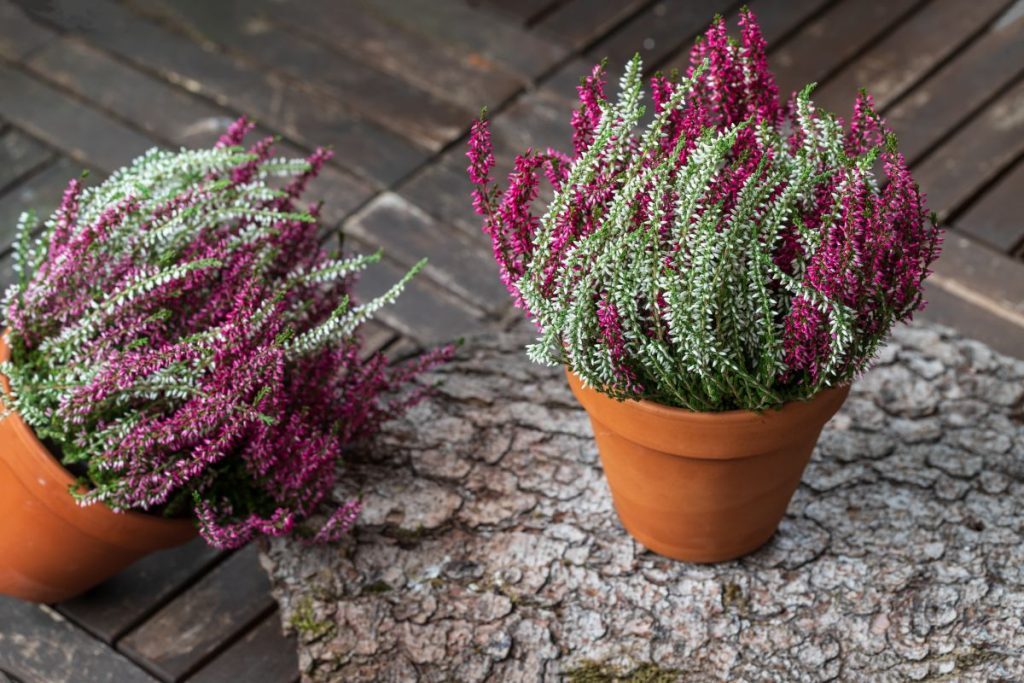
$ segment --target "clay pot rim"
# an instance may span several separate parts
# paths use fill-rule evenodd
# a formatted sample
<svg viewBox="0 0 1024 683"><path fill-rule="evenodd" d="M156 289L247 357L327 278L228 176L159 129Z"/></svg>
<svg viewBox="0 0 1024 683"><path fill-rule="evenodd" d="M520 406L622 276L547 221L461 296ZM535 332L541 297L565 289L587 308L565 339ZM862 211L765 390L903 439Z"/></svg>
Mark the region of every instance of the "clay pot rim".
<svg viewBox="0 0 1024 683"><path fill-rule="evenodd" d="M772 408L761 411L755 411L744 409L737 409L725 411L697 411L670 406L646 399L616 399L598 390L591 385L586 385L580 377L566 365L565 373L571 376L570 382L574 381L587 390L593 390L601 399L629 405L636 409L664 419L680 421L738 424L762 424L766 418L783 417L795 412L802 412L802 407L829 392L847 392L851 384L838 385L824 388L809 399L788 401L779 408Z"/></svg>
<svg viewBox="0 0 1024 683"><path fill-rule="evenodd" d="M82 507L72 497L69 490L77 481L68 471L49 451L15 410L9 409L9 413L2 419L9 421L17 436L34 446L37 464L47 478L60 484L64 490L69 504L86 514L105 514L114 515L126 527L132 531L142 534L166 534L171 536L188 535L194 536L196 532L194 520L190 518L167 518L132 510L117 512L101 502ZM6 328L0 336L0 362L8 361L10 357L10 348L8 341L10 330ZM84 532L89 533L68 515L68 507L61 504L57 509L48 501L44 501L48 507ZM0 381L3 391L0 395L0 407L8 410L3 400L10 388L7 377L0 372ZM19 477L23 476L16 468L12 468Z"/></svg>
<svg viewBox="0 0 1024 683"><path fill-rule="evenodd" d="M742 410L715 412L699 412L665 406L649 401L628 400L618 401L591 387L585 387L577 375L566 368L566 376L572 392L586 410L596 428L600 425L637 444L673 456L701 460L737 460L756 456L766 449L777 448L800 441L807 429L819 429L836 411L849 393L850 385L843 385L823 390L806 401L792 401L775 410L760 412Z"/></svg>

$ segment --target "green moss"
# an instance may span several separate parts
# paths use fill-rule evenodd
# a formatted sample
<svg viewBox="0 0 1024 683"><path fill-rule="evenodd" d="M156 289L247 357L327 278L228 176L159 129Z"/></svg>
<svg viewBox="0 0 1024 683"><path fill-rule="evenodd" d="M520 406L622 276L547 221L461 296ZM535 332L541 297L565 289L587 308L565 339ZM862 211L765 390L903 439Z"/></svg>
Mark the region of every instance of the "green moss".
<svg viewBox="0 0 1024 683"><path fill-rule="evenodd" d="M746 613L749 607L749 598L745 595L741 586L732 582L723 585L721 598L723 607L727 610L731 609L741 613Z"/></svg>
<svg viewBox="0 0 1024 683"><path fill-rule="evenodd" d="M365 594L379 594L388 592L392 590L392 586L383 580L379 580L363 586L362 591Z"/></svg>
<svg viewBox="0 0 1024 683"><path fill-rule="evenodd" d="M306 642L315 641L327 636L333 635L336 629L335 623L325 620L316 619L311 599L307 596L297 604L289 624Z"/></svg>
<svg viewBox="0 0 1024 683"><path fill-rule="evenodd" d="M570 683L675 683L681 679L680 672L675 669L664 669L652 663L644 663L631 670L626 670L621 667L605 663L587 660L578 667L568 672L567 676Z"/></svg>

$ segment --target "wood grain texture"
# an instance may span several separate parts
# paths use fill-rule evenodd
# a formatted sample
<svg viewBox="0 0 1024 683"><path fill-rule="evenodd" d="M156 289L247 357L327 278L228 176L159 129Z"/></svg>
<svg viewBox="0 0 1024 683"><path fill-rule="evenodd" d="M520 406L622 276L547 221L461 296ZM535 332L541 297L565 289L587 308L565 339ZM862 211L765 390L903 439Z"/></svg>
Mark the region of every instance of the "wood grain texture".
<svg viewBox="0 0 1024 683"><path fill-rule="evenodd" d="M279 614L275 610L244 636L235 642L187 681L191 683L224 683L230 681L249 683L293 683L299 679L298 668L297 644L294 637L284 637Z"/></svg>
<svg viewBox="0 0 1024 683"><path fill-rule="evenodd" d="M396 194L385 193L375 198L369 205L346 223L345 231L383 249L391 258L410 266L422 258L429 259L422 275L431 278L440 285L486 311L496 314L508 307L508 294L500 281L487 239L481 232L472 243L464 232L452 229L435 220L422 209Z"/></svg>
<svg viewBox="0 0 1024 683"><path fill-rule="evenodd" d="M247 0L223 0L212 4L203 0L132 0L132 6L161 21L172 25L202 44L208 43L233 52L255 69L277 73L303 86L317 91L357 115L381 125L395 133L429 149L436 150L458 135L465 124L473 115L475 108L460 107L440 99L365 62L328 49L318 42L275 29L264 3Z"/></svg>
<svg viewBox="0 0 1024 683"><path fill-rule="evenodd" d="M16 129L12 129L0 134L0 194L32 172L45 164L52 159L54 155L52 151L34 139Z"/></svg>
<svg viewBox="0 0 1024 683"><path fill-rule="evenodd" d="M364 493L364 514L339 551L326 553L284 538L269 544L266 560L286 622L299 639L300 665L307 681L529 681L584 680L733 681L1016 680L1024 676L1024 632L1020 628L1024 510L1008 500L1024 483L1019 460L1024 431L1019 415L1024 364L946 329L918 324L898 327L875 367L853 385L848 401L824 430L780 528L766 546L736 561L704 566L673 561L647 551L624 531L613 507L588 418L569 392L561 369L532 365L521 350L531 336L473 339L453 361L435 371L440 393L399 420L365 458L354 458L348 483L336 492L342 501L356 489Z"/></svg>
<svg viewBox="0 0 1024 683"><path fill-rule="evenodd" d="M977 33L996 18L1009 5L1009 0L974 0L966 3L961 0L935 0L921 8L882 39L828 80L813 95L816 104L829 110L847 115L860 88L867 88L878 108L883 109L908 90L915 82L948 57L958 51Z"/></svg>
<svg viewBox="0 0 1024 683"><path fill-rule="evenodd" d="M36 213L39 221L43 220L56 209L70 180L81 176L85 169L81 163L64 157L59 157L5 192L0 198L0 254L8 254L16 235L17 222L22 212L33 209ZM104 175L92 172L86 184L98 182Z"/></svg>
<svg viewBox="0 0 1024 683"><path fill-rule="evenodd" d="M394 304L383 309L375 317L390 327L424 345L448 342L456 338L484 330L489 326L484 314L431 282L428 278L418 277L412 280L407 288ZM386 253L381 262L363 272L356 284L355 291L357 297L364 301L383 293L407 271L407 267L399 265L387 258ZM346 239L346 247L366 253L374 250L374 245L357 239Z"/></svg>
<svg viewBox="0 0 1024 683"><path fill-rule="evenodd" d="M998 174L1024 151L1024 81L1018 81L1014 86L1002 94L922 161L914 167L914 177L928 196L930 207L944 219L959 210L964 204L993 180Z"/></svg>
<svg viewBox="0 0 1024 683"><path fill-rule="evenodd" d="M427 151L371 123L356 118L331 101L217 53L138 15L110 0L55 0L41 5L23 0L26 11L41 21L47 21L82 36L96 45L193 92L199 93L234 111L244 111L260 119L264 125L310 147L323 144L346 150L345 157L337 162L365 177L386 185L403 176L428 157Z"/></svg>
<svg viewBox="0 0 1024 683"><path fill-rule="evenodd" d="M842 0L803 26L798 34L770 54L769 63L776 73L780 94L784 99L810 82L820 82L874 41L880 33L891 28L913 9L917 0Z"/></svg>
<svg viewBox="0 0 1024 683"><path fill-rule="evenodd" d="M91 167L108 173L130 161L156 145L156 141L100 111L76 101L60 91L11 67L0 64L0 114L24 130L58 148L67 155Z"/></svg>
<svg viewBox="0 0 1024 683"><path fill-rule="evenodd" d="M1024 216L1022 216L1022 194L1024 194L1024 161L1018 161L1015 166L995 183L987 192L971 205L967 209L954 223L957 229L1004 253L1013 253L1020 245L1024 244Z"/></svg>
<svg viewBox="0 0 1024 683"><path fill-rule="evenodd" d="M180 680L200 666L236 635L242 633L273 610L274 603L268 592L267 576L259 566L255 547L249 546L233 555L215 568L187 591L173 600L119 642L119 649L129 657L140 662L163 678L172 681Z"/></svg>
<svg viewBox="0 0 1024 683"><path fill-rule="evenodd" d="M1024 13L1018 13L1017 17L998 21L947 64L914 89L883 114L899 137L901 149L910 161L914 161L965 121L980 107L1006 88L1011 81L1024 70Z"/></svg>
<svg viewBox="0 0 1024 683"><path fill-rule="evenodd" d="M561 43L524 30L510 22L495 21L494 15L478 11L459 0L355 0L368 12L411 32L417 33L436 43L447 45L452 50L469 55L473 60L485 63L492 62L528 81L536 79L569 54L570 50Z"/></svg>
<svg viewBox="0 0 1024 683"><path fill-rule="evenodd" d="M32 20L16 5L10 0L0 0L0 56L13 61L19 61L56 38L56 33Z"/></svg>
<svg viewBox="0 0 1024 683"><path fill-rule="evenodd" d="M0 669L27 683L155 683L156 679L124 657L75 627L51 609L0 596Z"/></svg>
<svg viewBox="0 0 1024 683"><path fill-rule="evenodd" d="M35 73L55 81L78 96L95 102L105 110L132 121L160 142L172 147L211 146L236 117L235 113L130 66L81 41L64 38L50 44L31 58L27 66ZM334 165L328 165L310 185L309 201L324 201L323 217L329 223L336 224L374 194L371 185ZM274 146L278 154L294 157L305 156L307 151L286 140L281 140ZM272 134L258 126L249 139L254 140Z"/></svg>
<svg viewBox="0 0 1024 683"><path fill-rule="evenodd" d="M58 611L105 642L112 643L201 575L222 555L199 538L181 547L163 551L146 557L113 578L82 595L57 606Z"/></svg>
<svg viewBox="0 0 1024 683"><path fill-rule="evenodd" d="M541 19L536 25L536 29L562 44L565 44L576 50L586 47L642 9L649 0L567 0Z"/></svg>
<svg viewBox="0 0 1024 683"><path fill-rule="evenodd" d="M482 58L477 52L454 49L445 41L439 41L374 13L354 2L340 3L333 0L308 0L298 3L283 3L270 0L261 0L260 6L266 8L276 22L308 40L357 60L365 62L439 98L465 107L475 113L485 103L498 104L526 85L527 80L495 61Z"/></svg>

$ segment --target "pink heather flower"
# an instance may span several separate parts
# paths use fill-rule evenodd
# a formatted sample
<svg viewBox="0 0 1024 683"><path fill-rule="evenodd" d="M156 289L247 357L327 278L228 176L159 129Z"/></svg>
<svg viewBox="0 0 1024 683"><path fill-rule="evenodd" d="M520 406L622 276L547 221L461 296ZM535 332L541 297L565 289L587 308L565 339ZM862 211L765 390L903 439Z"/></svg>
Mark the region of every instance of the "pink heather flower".
<svg viewBox="0 0 1024 683"><path fill-rule="evenodd" d="M940 230L929 218L923 198L867 92L859 94L848 129L814 108L805 93L784 108L767 61L767 45L752 11L742 10L739 41L730 39L724 19L717 17L691 51L687 78L657 74L649 82L656 122L649 127L650 143L634 132L642 120L628 94L613 104L605 98L605 67L598 64L577 89L580 105L572 113L573 155L528 150L516 158L504 189L492 182L493 151L486 120L473 124L469 144L473 204L492 243L501 278L517 306L526 310L541 331L547 361L602 357L609 359L589 381L616 397L642 397L700 410L770 407L852 378L863 369L894 322L908 320L921 305L921 285L942 244ZM537 200L543 179L556 191L555 203L542 207ZM711 168L700 183L678 183L693 168ZM871 170L880 157L888 182L875 182ZM667 383L663 370L674 363L682 377ZM718 140L713 165L707 165L708 146ZM717 279L704 291L689 283ZM638 92L637 70L626 81ZM749 272L755 277L736 285L736 278ZM804 126L814 126L815 136L806 136ZM693 157L699 145L705 158Z"/></svg>
<svg viewBox="0 0 1024 683"><path fill-rule="evenodd" d="M347 452L425 396L430 388L415 382L418 375L452 356L452 346L440 348L397 366L378 353L363 359L357 332L296 355L287 343L325 324L351 295L353 276L313 281L298 276L336 264L322 248L318 206L300 209L301 195L333 153L319 148L308 157L306 168L284 179L275 193L263 180L273 151L270 138L239 148L253 124L239 118L217 142L219 165L199 175L190 167L175 177L176 157L164 158L161 183L172 183L166 197L135 179L136 167L124 171L132 197L119 192L106 206L93 207L78 180L71 182L45 236L38 268L8 294L6 307L14 364L9 377L30 424L59 448L66 465L79 468L91 486L80 502L102 502L115 509L195 515L201 533L211 545L234 549L261 535L282 535L298 530L319 543L336 539L352 526L360 509L357 501L332 504L331 495ZM160 234L183 224L189 227L164 237ZM168 267L192 265L171 275Z"/></svg>

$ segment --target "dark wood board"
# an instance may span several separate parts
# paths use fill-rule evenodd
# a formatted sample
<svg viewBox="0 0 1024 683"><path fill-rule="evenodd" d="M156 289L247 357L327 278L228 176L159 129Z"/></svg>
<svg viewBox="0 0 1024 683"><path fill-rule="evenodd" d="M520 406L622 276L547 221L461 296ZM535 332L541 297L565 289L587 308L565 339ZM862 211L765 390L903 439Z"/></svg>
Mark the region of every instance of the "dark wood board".
<svg viewBox="0 0 1024 683"><path fill-rule="evenodd" d="M56 209L70 180L80 176L84 169L81 163L64 157L60 157L7 190L0 198L0 253L4 254L8 253L15 238L17 222L22 212L34 209L40 222ZM89 183L98 182L103 174L91 173Z"/></svg>
<svg viewBox="0 0 1024 683"><path fill-rule="evenodd" d="M258 562L256 546L248 546L217 566L194 585L120 640L118 647L122 652L166 680L178 681L198 668L238 634L245 633L248 628L273 610L275 604L269 593L269 582Z"/></svg>
<svg viewBox="0 0 1024 683"><path fill-rule="evenodd" d="M576 50L586 47L642 9L650 0L568 0L543 17L536 25L537 30Z"/></svg>
<svg viewBox="0 0 1024 683"><path fill-rule="evenodd" d="M249 683L293 683L299 679L297 649L295 638L283 636L280 614L275 611L195 674L188 679L189 683L224 683L230 681Z"/></svg>
<svg viewBox="0 0 1024 683"><path fill-rule="evenodd" d="M901 149L912 163L971 116L978 109L1004 89L1024 68L1024 13L1018 13L1015 19L1010 16L998 21L955 57L885 112L885 117L899 137Z"/></svg>
<svg viewBox="0 0 1024 683"><path fill-rule="evenodd" d="M506 0L470 0L469 5L474 6L479 6L486 9L511 18L523 25L527 26L531 25L539 18L558 7L564 0L517 0L513 3Z"/></svg>
<svg viewBox="0 0 1024 683"><path fill-rule="evenodd" d="M235 113L131 67L95 48L78 40L64 38L52 43L31 58L27 66L35 73L53 80L79 97L93 100L105 110L132 121L162 143L172 147L211 146L234 119ZM335 224L375 193L368 183L330 164L310 187L310 201L325 201L324 219ZM294 157L305 156L307 152L284 139L274 145L278 154ZM255 140L271 133L258 127L249 138Z"/></svg>
<svg viewBox="0 0 1024 683"><path fill-rule="evenodd" d="M203 573L223 555L199 538L181 547L160 552L146 557L108 581L78 597L56 606L62 614L106 642L112 643L127 631L141 622Z"/></svg>
<svg viewBox="0 0 1024 683"><path fill-rule="evenodd" d="M53 152L44 145L20 131L15 129L10 129L0 135L0 194L13 185L17 183L27 175L38 169L53 158Z"/></svg>
<svg viewBox="0 0 1024 683"><path fill-rule="evenodd" d="M914 176L928 196L930 206L943 219L954 214L977 193L981 192L995 177L1024 151L1024 81L1018 81L1014 86L1002 94L922 161L914 167Z"/></svg>
<svg viewBox="0 0 1024 683"><path fill-rule="evenodd" d="M299 3L262 2L275 21L311 41L316 41L328 48L366 62L438 97L464 106L475 112L486 103L493 105L505 100L523 87L528 81L495 61L481 58L478 53L451 49L445 41L438 41L378 15L355 3L339 3L332 0L307 0ZM504 3L517 8L521 3Z"/></svg>
<svg viewBox="0 0 1024 683"><path fill-rule="evenodd" d="M33 21L24 14L23 10L9 0L0 0L0 57L15 61L20 60L46 44L56 38L56 34L51 30Z"/></svg>
<svg viewBox="0 0 1024 683"><path fill-rule="evenodd" d="M486 330L489 326L482 314L421 276L413 279L395 303L380 310L375 318L390 327L422 344L433 344L447 342L459 337ZM355 293L362 302L387 291L408 269L391 261L386 256L381 262L372 266L362 273L356 285ZM373 251L374 245L355 239L346 239L347 248L363 252Z"/></svg>
<svg viewBox="0 0 1024 683"><path fill-rule="evenodd" d="M131 0L133 6L191 36L200 43L209 43L237 54L255 69L274 72L320 92L364 118L371 118L394 133L435 151L459 134L465 122L472 117L473 109L454 105L361 61L328 49L319 43L287 32L272 30L264 3L247 0L223 0L212 4L204 0Z"/></svg>
<svg viewBox="0 0 1024 683"><path fill-rule="evenodd" d="M804 25L799 32L777 50L772 51L769 61L778 76L780 94L785 100L793 91L798 91L811 82L823 82L828 76L871 44L881 32L893 28L912 11L919 0L842 0Z"/></svg>
<svg viewBox="0 0 1024 683"><path fill-rule="evenodd" d="M1024 242L1024 216L1022 211L1024 190L1024 160L1019 160L1014 167L1004 174L990 189L967 208L954 223L957 230L965 233L1003 253L1014 253Z"/></svg>
<svg viewBox="0 0 1024 683"><path fill-rule="evenodd" d="M923 7L867 51L830 78L814 94L815 103L826 109L847 115L860 87L867 88L879 108L884 108L905 92L924 75L957 51L1003 11L1008 6L1008 0L975 0L966 3L961 0L935 0ZM935 40L941 34L942 40Z"/></svg>
<svg viewBox="0 0 1024 683"><path fill-rule="evenodd" d="M498 276L497 268L491 255L486 237L481 233L472 244L464 232L444 226L419 207L394 193L383 193L346 224L346 233L359 237L369 243L381 246L390 257L409 266L425 256L429 260L421 276L429 277L440 285L486 311L497 314L508 306L508 295Z"/></svg>
<svg viewBox="0 0 1024 683"><path fill-rule="evenodd" d="M51 609L0 596L0 669L27 683L153 683L157 680L126 658L77 628Z"/></svg>
<svg viewBox="0 0 1024 683"><path fill-rule="evenodd" d="M460 0L355 0L369 12L406 30L420 34L455 51L470 54L475 61L494 63L526 80L535 80L568 55L571 51L563 44L524 30L510 23L495 21L493 16L476 10Z"/></svg>
<svg viewBox="0 0 1024 683"><path fill-rule="evenodd" d="M404 176L428 157L427 151L371 123L356 119L337 104L288 82L251 68L189 40L109 0L61 0L40 4L23 0L25 7L34 17L83 36L95 44L194 92L200 93L230 109L247 112L269 128L307 145L329 144L346 151L338 162L366 177L386 185Z"/></svg>
<svg viewBox="0 0 1024 683"><path fill-rule="evenodd" d="M99 110L86 106L54 88L14 68L0 64L0 114L20 127L86 165L109 172L125 164L156 145L155 141Z"/></svg>

